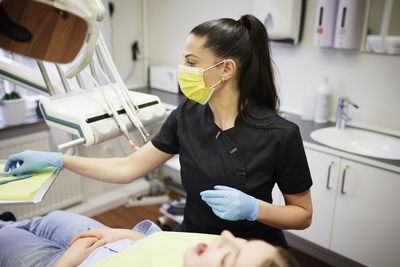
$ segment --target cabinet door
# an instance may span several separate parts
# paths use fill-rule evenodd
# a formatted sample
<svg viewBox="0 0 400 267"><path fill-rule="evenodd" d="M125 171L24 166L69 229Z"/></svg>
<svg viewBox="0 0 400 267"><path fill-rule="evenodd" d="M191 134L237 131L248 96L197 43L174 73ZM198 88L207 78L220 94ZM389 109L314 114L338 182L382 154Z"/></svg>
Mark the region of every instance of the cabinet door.
<svg viewBox="0 0 400 267"><path fill-rule="evenodd" d="M400 196L399 192L400 186L400 174L343 159L339 190L336 205L333 227L331 249L336 252L368 266L399 266L400 246L400 215L399 210Z"/></svg>
<svg viewBox="0 0 400 267"><path fill-rule="evenodd" d="M338 181L338 175L340 167L340 158L338 157L323 153L308 149L306 149L307 158L310 169L313 182L311 189L311 194L313 206L313 217L311 226L304 230L288 230L292 233L326 248L329 248L331 232L331 228L333 217L336 193Z"/></svg>

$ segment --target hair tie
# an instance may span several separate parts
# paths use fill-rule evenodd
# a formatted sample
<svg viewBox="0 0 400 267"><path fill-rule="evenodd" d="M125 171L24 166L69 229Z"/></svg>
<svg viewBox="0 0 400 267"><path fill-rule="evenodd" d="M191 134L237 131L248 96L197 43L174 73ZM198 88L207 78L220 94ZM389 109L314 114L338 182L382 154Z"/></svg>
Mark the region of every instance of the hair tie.
<svg viewBox="0 0 400 267"><path fill-rule="evenodd" d="M250 30L251 26L251 24L249 18L247 16L243 16L237 21L241 22L244 27L248 30Z"/></svg>

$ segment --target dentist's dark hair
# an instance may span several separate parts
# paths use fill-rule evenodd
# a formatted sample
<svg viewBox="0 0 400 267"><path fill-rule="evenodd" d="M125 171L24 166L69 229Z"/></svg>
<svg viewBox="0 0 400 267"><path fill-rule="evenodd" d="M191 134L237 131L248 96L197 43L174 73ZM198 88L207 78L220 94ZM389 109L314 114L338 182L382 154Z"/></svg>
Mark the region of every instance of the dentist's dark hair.
<svg viewBox="0 0 400 267"><path fill-rule="evenodd" d="M265 27L257 18L251 15L244 15L238 20L225 18L208 21L201 24L192 29L191 34L208 38L204 46L212 51L215 56L222 58L230 58L234 59L238 67L238 81L240 90L238 107L239 113L239 117L246 123L252 126L264 128L269 126L255 121L266 117L258 117L254 114L250 114L246 106L248 100L256 101L263 106L267 107L275 113L278 113L279 107L279 99L275 84L270 51L268 35Z"/></svg>

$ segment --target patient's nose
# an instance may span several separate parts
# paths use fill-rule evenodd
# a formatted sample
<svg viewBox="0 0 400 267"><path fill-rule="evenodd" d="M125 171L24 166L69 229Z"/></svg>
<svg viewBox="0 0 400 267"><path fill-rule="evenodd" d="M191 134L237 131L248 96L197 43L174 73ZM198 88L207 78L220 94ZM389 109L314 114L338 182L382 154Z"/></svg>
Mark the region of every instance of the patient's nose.
<svg viewBox="0 0 400 267"><path fill-rule="evenodd" d="M233 235L230 231L224 230L221 234L222 239L225 241L234 241L235 237Z"/></svg>
<svg viewBox="0 0 400 267"><path fill-rule="evenodd" d="M235 237L230 231L224 230L221 234L221 238L223 242L222 243L234 245L236 247L238 247L242 245L247 242L245 239Z"/></svg>

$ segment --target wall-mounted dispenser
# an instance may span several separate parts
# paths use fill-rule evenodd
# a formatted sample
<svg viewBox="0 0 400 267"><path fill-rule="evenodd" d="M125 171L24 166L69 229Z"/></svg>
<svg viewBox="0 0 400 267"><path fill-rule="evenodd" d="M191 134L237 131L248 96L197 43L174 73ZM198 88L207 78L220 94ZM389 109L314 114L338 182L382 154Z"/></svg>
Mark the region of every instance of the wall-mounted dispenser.
<svg viewBox="0 0 400 267"><path fill-rule="evenodd" d="M344 49L360 49L362 40L364 21L365 23L365 14L366 12L367 0L339 0L338 10L337 14L336 23L335 38L334 47Z"/></svg>
<svg viewBox="0 0 400 267"><path fill-rule="evenodd" d="M254 0L251 13L264 23L267 30L270 41L286 42L294 44L298 44L301 39L302 29L304 19L305 5L305 0Z"/></svg>
<svg viewBox="0 0 400 267"><path fill-rule="evenodd" d="M324 47L333 47L334 43L336 21L338 5L338 0L318 0L316 7L316 13L314 31L314 37L313 41L314 45Z"/></svg>

